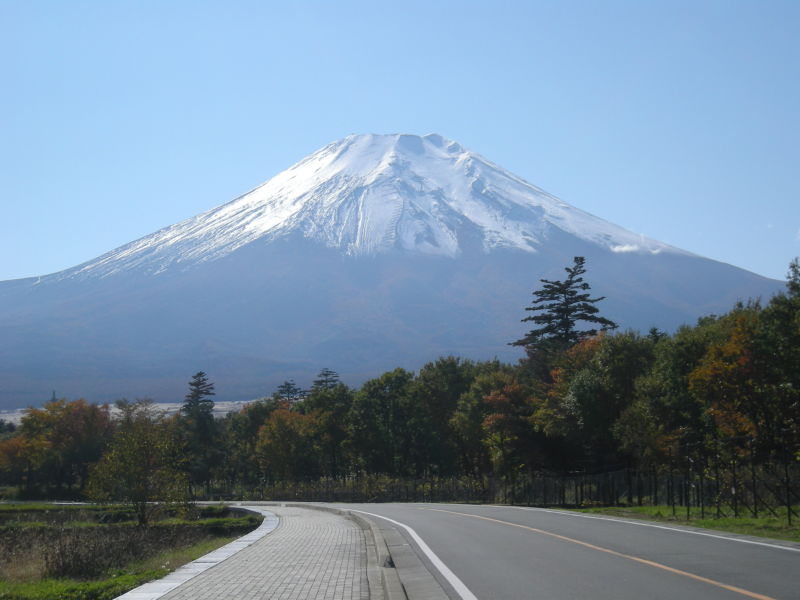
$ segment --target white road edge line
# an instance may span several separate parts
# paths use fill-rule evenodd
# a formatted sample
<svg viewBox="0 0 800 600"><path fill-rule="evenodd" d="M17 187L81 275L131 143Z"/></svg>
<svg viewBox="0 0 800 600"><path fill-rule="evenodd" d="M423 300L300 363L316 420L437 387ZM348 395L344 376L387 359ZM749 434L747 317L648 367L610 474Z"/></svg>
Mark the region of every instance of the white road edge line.
<svg viewBox="0 0 800 600"><path fill-rule="evenodd" d="M587 515L564 510L558 510L530 507L495 505L487 505L499 508L512 508L521 510L546 512L566 516L570 516L591 519L595 519L666 530L695 535L720 539L730 541L762 546L775 549L796 552L800 552L800 548L751 540L708 533L704 532L672 527L637 521L594 515Z"/></svg>
<svg viewBox="0 0 800 600"><path fill-rule="evenodd" d="M448 581L463 600L479 600L467 587L445 564L431 549L413 529L407 525L387 517L365 511L353 509L347 509L353 512L357 512L388 521L389 522L405 529L439 572Z"/></svg>

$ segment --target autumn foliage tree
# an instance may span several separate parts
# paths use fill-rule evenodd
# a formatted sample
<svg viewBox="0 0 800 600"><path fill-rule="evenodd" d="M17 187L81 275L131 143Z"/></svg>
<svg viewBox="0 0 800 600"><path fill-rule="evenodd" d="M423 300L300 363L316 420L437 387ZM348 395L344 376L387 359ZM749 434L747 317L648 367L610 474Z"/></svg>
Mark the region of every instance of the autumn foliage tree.
<svg viewBox="0 0 800 600"><path fill-rule="evenodd" d="M174 421L168 419L147 400L141 400L131 403L122 399L116 405L120 415L117 421L117 430L109 447L99 462L92 467L89 491L89 497L99 501L120 501L132 506L140 525L145 526L166 506L182 503L187 499L188 481L185 471L181 468L186 459L185 448L181 445Z"/></svg>
<svg viewBox="0 0 800 600"><path fill-rule="evenodd" d="M13 480L31 493L39 487L52 488L55 495L82 491L87 483L89 466L98 460L112 436L113 428L108 407L91 404L82 399L69 402L64 399L48 401L42 408L28 408L15 436L0 443L0 469L4 463L13 475Z"/></svg>
<svg viewBox="0 0 800 600"><path fill-rule="evenodd" d="M495 364L495 368L477 375L468 388L459 398L457 406L450 420L450 426L455 433L459 454L461 472L476 477L490 471L492 463L490 458L488 445L484 441L486 434L483 424L492 411L492 407L486 400L494 391L516 383L512 368Z"/></svg>
<svg viewBox="0 0 800 600"><path fill-rule="evenodd" d="M271 413L259 431L256 447L256 455L263 472L268 479L288 480L293 479L306 479L320 476L317 440L318 423L313 415L305 415L287 408L279 408Z"/></svg>
<svg viewBox="0 0 800 600"><path fill-rule="evenodd" d="M513 479L518 471L534 465L536 448L531 442L534 434L529 422L531 411L529 396L523 386L513 381L499 389L494 390L484 398L488 413L483 420L482 427L484 434L483 441L489 452L490 459L496 473Z"/></svg>
<svg viewBox="0 0 800 600"><path fill-rule="evenodd" d="M260 482L262 472L258 462L256 449L259 431L274 410L287 407L286 403L272 398L263 398L247 404L240 411L230 413L220 422L220 445L222 456L215 471L216 476L223 481L227 481L232 488L238 485L248 488L253 488Z"/></svg>
<svg viewBox="0 0 800 600"><path fill-rule="evenodd" d="M762 417L763 389L759 384L760 377L752 348L753 332L758 317L755 311L743 311L735 317L733 328L727 338L710 346L698 365L688 376L689 390L703 406L707 414L713 421L719 434L724 437L754 439L767 424Z"/></svg>
<svg viewBox="0 0 800 600"><path fill-rule="evenodd" d="M330 369L322 369L307 393L292 381L285 382L271 398L263 398L217 421L212 414L214 386L202 371L194 375L179 416L167 419L147 403L120 403L120 417L112 421L107 407L60 400L27 411L20 427L0 438L0 483L20 486L23 494L80 494L90 468L92 497L134 502L142 522L148 522L147 507L156 500L180 501L191 483L204 485L206 494L223 488L227 494L263 493L265 482L330 479L468 477L487 490L498 479L511 484L524 472L598 472L633 467L655 470L692 467L699 473L746 454L751 461L780 461L784 474L800 456L800 263L792 261L786 291L766 301L736 305L728 314L704 317L671 333L612 332L614 323L599 316L585 280L585 262L578 256L564 281L543 280L527 320L536 326L519 342L528 356L517 365L444 357L425 365L416 373L398 367L351 389Z"/></svg>
<svg viewBox="0 0 800 600"><path fill-rule="evenodd" d="M31 493L37 480L37 471L39 464L38 453L31 446L31 440L21 435L13 437L0 441L0 474L4 485L16 485L27 494Z"/></svg>

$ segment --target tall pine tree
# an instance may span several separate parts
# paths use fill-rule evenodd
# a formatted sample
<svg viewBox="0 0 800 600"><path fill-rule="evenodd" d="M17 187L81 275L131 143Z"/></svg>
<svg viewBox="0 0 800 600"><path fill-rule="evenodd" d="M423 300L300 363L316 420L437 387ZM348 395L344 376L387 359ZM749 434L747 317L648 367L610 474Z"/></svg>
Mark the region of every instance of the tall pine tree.
<svg viewBox="0 0 800 600"><path fill-rule="evenodd" d="M325 389L331 389L336 387L339 383L339 375L334 371L326 367L321 370L312 384L312 390Z"/></svg>
<svg viewBox="0 0 800 600"><path fill-rule="evenodd" d="M598 330L594 328L578 329L577 323L586 323L599 326L603 330L613 329L618 326L613 321L598 315L599 310L595 305L605 297L591 298L589 293L590 287L581 276L586 272L584 257L576 256L572 267L564 268L568 275L564 281L539 280L544 284L541 289L533 292L535 299L530 307L524 310L538 313L527 317L521 322L532 322L537 326L511 345L524 347L529 354L541 350L545 351L566 349L583 339L597 334Z"/></svg>
<svg viewBox="0 0 800 600"><path fill-rule="evenodd" d="M214 386L205 373L201 371L193 375L181 410L183 418L181 419L183 439L190 458L186 466L191 484L203 484L208 492L211 478L211 471L220 459L217 441L217 429L213 414L214 401L210 397L215 395Z"/></svg>
<svg viewBox="0 0 800 600"><path fill-rule="evenodd" d="M273 398L287 402L290 405L294 405L303 400L307 396L307 392L298 386L293 379L289 379L281 384L273 395Z"/></svg>
<svg viewBox="0 0 800 600"><path fill-rule="evenodd" d="M205 372L200 371L193 375L189 385L189 390L185 397L184 402L181 408L181 412L187 417L199 420L212 415L214 403L210 397L215 395L213 383L209 381Z"/></svg>

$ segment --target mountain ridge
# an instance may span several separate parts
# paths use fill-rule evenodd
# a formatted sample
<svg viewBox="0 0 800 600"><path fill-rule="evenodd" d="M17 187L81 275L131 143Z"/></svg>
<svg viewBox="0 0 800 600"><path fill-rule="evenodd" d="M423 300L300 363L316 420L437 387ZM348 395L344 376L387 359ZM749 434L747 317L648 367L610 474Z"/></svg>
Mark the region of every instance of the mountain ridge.
<svg viewBox="0 0 800 600"><path fill-rule="evenodd" d="M579 210L441 136L391 135L351 136L325 146L246 194L70 269L40 277L0 282L0 407L44 402L55 388L60 395L100 401L147 396L159 401L180 400L190 374L203 369L216 382L219 400L244 400L266 395L287 378L307 383L322 367L334 368L351 385L398 366L413 370L447 353L477 360L516 360L523 353L507 344L525 333L521 319L541 278L562 279L574 256L585 256L592 293L605 297L600 312L626 328L672 330L705 314L727 312L737 300L773 294L784 284L646 238Z"/></svg>
<svg viewBox="0 0 800 600"><path fill-rule="evenodd" d="M297 232L311 240L353 256L400 251L456 257L463 251L463 236L480 239L485 252L504 247L537 253L554 227L618 252L688 252L626 230L570 205L486 159L437 134L418 136L408 134L352 135L321 148L260 185L226 203L162 229L77 266L42 278L105 277L134 267L155 275L173 267L184 268L224 256L258 240L268 241Z"/></svg>

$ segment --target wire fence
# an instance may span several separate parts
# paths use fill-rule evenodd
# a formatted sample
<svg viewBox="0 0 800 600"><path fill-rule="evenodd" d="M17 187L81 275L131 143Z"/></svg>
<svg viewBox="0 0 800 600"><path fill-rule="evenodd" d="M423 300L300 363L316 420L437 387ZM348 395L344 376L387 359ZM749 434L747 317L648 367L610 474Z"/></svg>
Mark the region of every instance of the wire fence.
<svg viewBox="0 0 800 600"><path fill-rule="evenodd" d="M733 461L726 465L690 462L683 469L676 467L648 470L621 470L597 474L542 475L522 478L505 487L497 501L512 504L526 504L540 506L579 507L600 506L669 506L676 517L679 512L688 519L693 516L717 518L770 515L777 518L785 518L790 526L800 516L800 465L787 463L781 464L768 463L758 465Z"/></svg>
<svg viewBox="0 0 800 600"><path fill-rule="evenodd" d="M236 486L216 487L214 496L218 498L245 498L276 501L365 502L433 502L494 503L550 507L669 506L675 516L709 518L773 516L793 524L800 518L800 464L797 460L759 461L750 456L727 459L699 455L683 457L670 465L646 470L622 469L599 473L569 473L529 472L506 477L449 477L399 478L382 475L356 474L347 477L292 481L263 481L259 485L245 489Z"/></svg>

